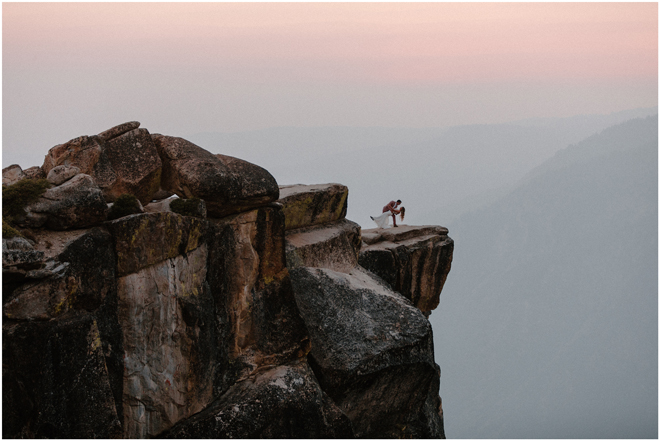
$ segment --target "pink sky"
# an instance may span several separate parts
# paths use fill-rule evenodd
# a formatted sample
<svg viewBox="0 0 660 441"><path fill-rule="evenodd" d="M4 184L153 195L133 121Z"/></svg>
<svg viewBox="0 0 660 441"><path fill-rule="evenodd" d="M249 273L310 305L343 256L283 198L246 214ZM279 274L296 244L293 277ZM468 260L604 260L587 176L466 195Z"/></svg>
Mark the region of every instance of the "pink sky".
<svg viewBox="0 0 660 441"><path fill-rule="evenodd" d="M3 142L18 145L37 120L43 125L43 139L101 131L117 120L136 119L169 132L230 131L279 126L342 125L361 126L441 126L470 123L491 123L536 116L568 116L583 113L605 113L629 108L657 105L658 45L658 3L3 3Z"/></svg>
<svg viewBox="0 0 660 441"><path fill-rule="evenodd" d="M227 74L256 79L275 74L285 80L352 81L378 83L433 83L489 81L656 78L658 64L657 3L364 3L268 3L183 3L68 3L4 3L3 8L4 62L13 67L33 68L46 66L54 68L133 66L149 69L166 68L183 64L208 69L233 69Z"/></svg>

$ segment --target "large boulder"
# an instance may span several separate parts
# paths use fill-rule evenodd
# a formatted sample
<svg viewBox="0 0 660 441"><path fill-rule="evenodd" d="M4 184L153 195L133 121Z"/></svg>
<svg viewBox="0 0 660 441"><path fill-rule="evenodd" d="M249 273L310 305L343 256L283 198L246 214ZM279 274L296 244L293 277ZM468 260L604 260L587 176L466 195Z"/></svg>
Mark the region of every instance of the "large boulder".
<svg viewBox="0 0 660 441"><path fill-rule="evenodd" d="M286 231L286 251L287 265L290 269L302 266L327 268L342 272L350 272L358 263L358 256L361 244L360 225L346 219L344 219L333 223L302 228Z"/></svg>
<svg viewBox="0 0 660 441"><path fill-rule="evenodd" d="M115 181L107 187L103 188L105 197L109 201L113 201L123 194L132 194L143 204L149 203L154 195L160 188L160 183L162 164L156 148L149 132L145 129L134 129L108 140L105 144L104 151L116 176Z"/></svg>
<svg viewBox="0 0 660 441"><path fill-rule="evenodd" d="M47 175L54 168L61 165L77 166L83 174L91 175L101 189L107 201L111 202L124 193L133 194L145 205L160 188L161 161L150 135L146 129L138 129L139 123L131 122L110 129L96 136L84 136L73 139L68 142L51 148L45 158L42 168Z"/></svg>
<svg viewBox="0 0 660 441"><path fill-rule="evenodd" d="M74 166L78 167L82 173L93 176L98 185L102 188L109 186L116 178L107 158L104 153L102 144L98 137L94 136L82 136L73 139L65 143L52 147L47 153L45 157L42 169L46 175L54 168L61 165Z"/></svg>
<svg viewBox="0 0 660 441"><path fill-rule="evenodd" d="M80 174L80 170L78 167L66 165L61 165L55 167L51 169L47 176L47 180L53 185L58 186L77 175Z"/></svg>
<svg viewBox="0 0 660 441"><path fill-rule="evenodd" d="M271 368L233 386L220 398L205 410L176 426L161 436L165 438L241 438L245 439L266 438L302 438L341 439L354 438L350 421L322 390L307 363L300 361Z"/></svg>
<svg viewBox="0 0 660 441"><path fill-rule="evenodd" d="M432 332L429 322L419 310L411 305L409 301L364 270L356 268L348 274L320 268L299 267L290 271L296 295L296 301L309 331L312 343L310 362L322 387L352 422L357 437L371 438L412 436L426 438L443 436L439 396L439 369L434 361Z"/></svg>
<svg viewBox="0 0 660 441"><path fill-rule="evenodd" d="M256 207L275 201L279 196L279 189L275 180L269 172L262 168L246 161L223 155L214 155L198 146L182 138L160 135L152 135L163 162L163 171L161 185L162 189L173 192L183 198L199 198L205 200L209 217L219 218L227 215L250 210Z"/></svg>
<svg viewBox="0 0 660 441"><path fill-rule="evenodd" d="M279 203L283 204L286 220L286 229L290 230L315 225L319 225L344 219L347 211L348 189L344 184L329 184L305 185L304 184L281 186Z"/></svg>
<svg viewBox="0 0 660 441"><path fill-rule="evenodd" d="M362 231L362 238L365 243L359 254L359 264L387 282L392 289L402 294L428 316L438 306L441 292L451 267L454 244L453 240L447 236L448 229L438 226L409 226L403 225L396 229L375 229Z"/></svg>
<svg viewBox="0 0 660 441"><path fill-rule="evenodd" d="M26 216L15 221L21 226L36 228L43 227L53 230L61 230L85 228L102 223L107 215L107 205L100 189L89 175L79 174L60 185L49 188L40 198L25 208Z"/></svg>
<svg viewBox="0 0 660 441"><path fill-rule="evenodd" d="M32 179L40 179L45 178L47 177L41 166L33 166L23 170L27 178Z"/></svg>

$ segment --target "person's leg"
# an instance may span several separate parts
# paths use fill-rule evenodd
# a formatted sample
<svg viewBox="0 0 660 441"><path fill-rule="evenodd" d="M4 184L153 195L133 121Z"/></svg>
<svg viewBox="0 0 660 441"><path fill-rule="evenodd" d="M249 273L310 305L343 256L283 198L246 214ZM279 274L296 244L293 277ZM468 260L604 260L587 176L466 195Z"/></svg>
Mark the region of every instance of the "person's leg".
<svg viewBox="0 0 660 441"><path fill-rule="evenodd" d="M394 214L392 214L393 220L393 227L397 227L396 220L396 215Z"/></svg>

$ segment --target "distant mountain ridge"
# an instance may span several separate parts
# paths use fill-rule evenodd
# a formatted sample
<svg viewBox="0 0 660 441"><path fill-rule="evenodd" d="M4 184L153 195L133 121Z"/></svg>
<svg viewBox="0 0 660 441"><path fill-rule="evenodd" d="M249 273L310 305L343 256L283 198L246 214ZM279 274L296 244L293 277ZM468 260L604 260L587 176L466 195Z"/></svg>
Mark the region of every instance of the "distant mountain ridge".
<svg viewBox="0 0 660 441"><path fill-rule="evenodd" d="M411 224L442 224L492 198L484 193L513 184L533 168L558 151L614 124L629 119L630 115L646 116L657 110L653 107L609 114L544 119L488 125L471 125L422 129L369 127L327 127L305 128L281 127L248 132L222 133L197 133L185 137L209 151L238 157L264 167L272 173L280 185L303 183L337 182L348 186L351 190L348 217L367 228L372 226L369 216L379 211L384 204L394 198L402 199L409 210L407 215ZM464 203L470 198L476 199L476 203Z"/></svg>
<svg viewBox="0 0 660 441"><path fill-rule="evenodd" d="M436 352L443 369L443 399L448 433L459 438L657 438L658 354L657 279L658 213L658 119L656 115L628 121L608 128L562 150L527 174L509 193L489 205L465 214L447 226L457 244L451 273L438 312L430 317L435 329Z"/></svg>

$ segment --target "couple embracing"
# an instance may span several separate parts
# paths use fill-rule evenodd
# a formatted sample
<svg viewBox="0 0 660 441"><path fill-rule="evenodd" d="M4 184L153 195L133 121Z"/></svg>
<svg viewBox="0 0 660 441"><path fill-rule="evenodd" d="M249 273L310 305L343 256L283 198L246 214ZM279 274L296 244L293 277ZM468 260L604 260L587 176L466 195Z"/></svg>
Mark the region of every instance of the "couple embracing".
<svg viewBox="0 0 660 441"><path fill-rule="evenodd" d="M390 215L393 220L393 227L397 227L396 220L396 215L400 214L402 220L404 219L405 213L405 207L401 207L397 209L401 204L401 200L391 201L384 207L381 215L377 217L370 216L371 218L378 226L378 228L388 228L388 222Z"/></svg>

